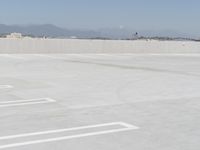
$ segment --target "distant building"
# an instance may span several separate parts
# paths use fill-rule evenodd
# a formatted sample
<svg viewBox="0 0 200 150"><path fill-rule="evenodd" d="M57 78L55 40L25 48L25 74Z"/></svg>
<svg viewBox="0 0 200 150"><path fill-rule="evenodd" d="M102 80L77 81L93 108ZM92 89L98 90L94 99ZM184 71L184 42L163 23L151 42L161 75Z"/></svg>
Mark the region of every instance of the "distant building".
<svg viewBox="0 0 200 150"><path fill-rule="evenodd" d="M77 37L75 36L70 36L70 39L77 39Z"/></svg>
<svg viewBox="0 0 200 150"><path fill-rule="evenodd" d="M8 35L7 34L6 38L14 38L21 39L23 37L21 33L12 33Z"/></svg>

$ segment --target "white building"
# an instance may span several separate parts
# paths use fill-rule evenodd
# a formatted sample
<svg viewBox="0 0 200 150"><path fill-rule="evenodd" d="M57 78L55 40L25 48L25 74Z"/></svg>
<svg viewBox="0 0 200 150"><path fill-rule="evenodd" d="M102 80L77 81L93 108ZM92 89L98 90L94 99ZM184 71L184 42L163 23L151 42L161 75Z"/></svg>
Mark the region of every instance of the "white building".
<svg viewBox="0 0 200 150"><path fill-rule="evenodd" d="M17 39L15 38L20 39L23 37L21 33L12 33L8 35L7 34L6 38L14 38Z"/></svg>

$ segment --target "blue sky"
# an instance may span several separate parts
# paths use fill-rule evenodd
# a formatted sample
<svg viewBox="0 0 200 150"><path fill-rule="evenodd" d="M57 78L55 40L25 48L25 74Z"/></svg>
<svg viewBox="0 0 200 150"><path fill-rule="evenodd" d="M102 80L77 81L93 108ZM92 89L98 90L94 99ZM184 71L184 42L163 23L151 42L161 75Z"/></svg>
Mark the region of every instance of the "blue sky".
<svg viewBox="0 0 200 150"><path fill-rule="evenodd" d="M81 28L92 29L103 28L124 27L141 30L175 30L179 31L184 32L200 33L200 0L0 0L0 23L5 24L54 24L61 27L70 28Z"/></svg>

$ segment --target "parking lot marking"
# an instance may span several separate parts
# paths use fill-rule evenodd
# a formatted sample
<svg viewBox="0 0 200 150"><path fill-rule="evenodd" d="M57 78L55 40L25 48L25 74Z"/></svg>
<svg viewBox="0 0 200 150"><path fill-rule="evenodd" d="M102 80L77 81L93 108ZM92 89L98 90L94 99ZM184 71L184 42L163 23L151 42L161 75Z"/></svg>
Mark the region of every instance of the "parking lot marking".
<svg viewBox="0 0 200 150"><path fill-rule="evenodd" d="M16 106L29 105L38 104L45 103L49 103L56 102L56 100L49 98L37 98L39 99L34 99L22 100L8 101L0 101L0 107L7 107Z"/></svg>
<svg viewBox="0 0 200 150"><path fill-rule="evenodd" d="M28 145L44 143L51 142L59 141L63 140L67 140L71 139L87 137L91 136L108 134L113 133L127 131L139 129L140 128L133 125L122 122L113 122L111 123L101 124L86 126L77 127L64 129L55 130L51 130L47 131L30 133L14 135L7 136L1 137L0 138L1 141L10 140L16 139L17 140L21 138L31 138L39 136L45 135L45 138L48 134L50 136L51 134L68 132L69 131L75 131L87 129L86 131L87 131L86 133L83 133L65 136L55 137L47 138L38 140L34 140L23 142L13 143L4 145L0 145L0 149L10 148ZM112 127L113 125L113 129L105 129L98 131L94 131L88 132L88 130L89 129L96 129L102 127ZM119 128L114 128L114 126L122 126Z"/></svg>
<svg viewBox="0 0 200 150"><path fill-rule="evenodd" d="M14 88L12 85L0 85L0 89L5 89Z"/></svg>
<svg viewBox="0 0 200 150"><path fill-rule="evenodd" d="M25 57L21 57L20 55L16 54L0 54L0 57L6 57L12 59L26 60Z"/></svg>

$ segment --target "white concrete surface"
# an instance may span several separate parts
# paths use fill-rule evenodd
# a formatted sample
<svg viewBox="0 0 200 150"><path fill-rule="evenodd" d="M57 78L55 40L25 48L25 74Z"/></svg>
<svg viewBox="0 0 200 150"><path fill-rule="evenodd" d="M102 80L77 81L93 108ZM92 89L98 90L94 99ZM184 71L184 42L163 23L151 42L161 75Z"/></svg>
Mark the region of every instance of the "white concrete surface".
<svg viewBox="0 0 200 150"><path fill-rule="evenodd" d="M142 40L133 41L107 40L90 40L68 39L16 39L12 39L0 38L0 53L200 53L200 42L184 41L162 41L148 40L150 41Z"/></svg>
<svg viewBox="0 0 200 150"><path fill-rule="evenodd" d="M21 150L64 150L68 149L79 150L85 149L90 150L131 150L135 149L140 150L198 150L200 146L200 84L200 55L196 54L159 54L155 55L149 54L47 54L13 54L11 55L0 55L0 85L11 85L15 88L4 88L0 89L0 102L32 99L44 97L48 97L56 100L56 102L43 104L8 107L4 107L0 108L0 137L5 137L30 133L34 133L87 126L115 122L122 122L139 127L139 129L113 133L90 136L79 138L20 146L4 149ZM10 139L7 141L4 139L0 139L0 147L11 144L29 142L29 138L24 137L19 139ZM88 129L83 132L73 131L66 136L88 133L92 133L105 130ZM65 137L66 133L60 134L52 134L51 138ZM49 135L40 137L34 137L34 140L49 139Z"/></svg>

